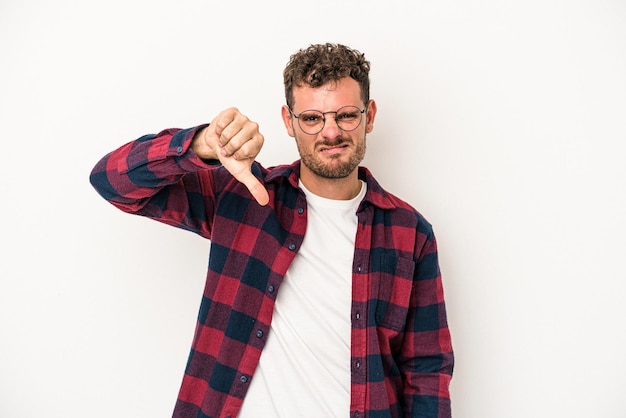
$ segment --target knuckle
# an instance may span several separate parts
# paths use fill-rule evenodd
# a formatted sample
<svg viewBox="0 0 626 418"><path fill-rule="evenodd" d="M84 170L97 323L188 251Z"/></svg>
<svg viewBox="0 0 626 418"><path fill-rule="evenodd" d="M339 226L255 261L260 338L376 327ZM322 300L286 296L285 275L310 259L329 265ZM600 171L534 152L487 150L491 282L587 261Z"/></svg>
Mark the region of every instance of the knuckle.
<svg viewBox="0 0 626 418"><path fill-rule="evenodd" d="M236 147L231 143L233 142L227 142L229 143L225 144L223 148L225 149L228 154L233 154L237 151Z"/></svg>

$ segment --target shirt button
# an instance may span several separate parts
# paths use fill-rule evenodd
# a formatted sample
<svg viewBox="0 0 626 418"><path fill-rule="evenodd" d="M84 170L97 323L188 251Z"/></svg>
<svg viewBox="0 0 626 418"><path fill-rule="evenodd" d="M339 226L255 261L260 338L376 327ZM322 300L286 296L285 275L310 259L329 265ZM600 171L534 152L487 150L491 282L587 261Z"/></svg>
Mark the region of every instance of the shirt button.
<svg viewBox="0 0 626 418"><path fill-rule="evenodd" d="M288 248L290 248L288 249L293 251L294 249L295 251L296 245L292 243L293 244L289 244Z"/></svg>
<svg viewBox="0 0 626 418"><path fill-rule="evenodd" d="M360 365L361 365L360 361L357 361L355 365L356 368L359 369L360 369Z"/></svg>
<svg viewBox="0 0 626 418"><path fill-rule="evenodd" d="M177 151L178 153L182 153L183 149L183 148L182 146L178 146L177 149Z"/></svg>
<svg viewBox="0 0 626 418"><path fill-rule="evenodd" d="M247 376L243 376L243 374L240 378L240 380L242 383L246 383L248 381L248 377Z"/></svg>
<svg viewBox="0 0 626 418"><path fill-rule="evenodd" d="M357 267L357 272L361 272L362 271L362 267L360 266Z"/></svg>
<svg viewBox="0 0 626 418"><path fill-rule="evenodd" d="M298 208L298 214L302 214L304 213L304 209L302 208Z"/></svg>
<svg viewBox="0 0 626 418"><path fill-rule="evenodd" d="M271 294L272 293L275 291L275 287L272 285L271 284L268 288L268 290Z"/></svg>
<svg viewBox="0 0 626 418"><path fill-rule="evenodd" d="M355 316L358 321L360 318L360 313L356 313L356 315Z"/></svg>
<svg viewBox="0 0 626 418"><path fill-rule="evenodd" d="M257 330L256 335L259 339L260 338L263 336L263 331L261 330Z"/></svg>

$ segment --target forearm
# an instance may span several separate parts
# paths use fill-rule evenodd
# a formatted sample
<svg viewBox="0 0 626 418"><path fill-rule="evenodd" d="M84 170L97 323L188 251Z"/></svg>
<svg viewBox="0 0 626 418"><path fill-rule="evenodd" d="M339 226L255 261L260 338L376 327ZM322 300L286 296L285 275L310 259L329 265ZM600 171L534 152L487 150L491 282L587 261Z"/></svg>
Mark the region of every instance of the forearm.
<svg viewBox="0 0 626 418"><path fill-rule="evenodd" d="M156 135L147 135L124 145L103 157L94 167L90 176L90 182L102 197L121 210L126 212L155 218L167 223L188 228L194 225L194 219L187 219L193 211L198 212L202 208L192 207L193 196L206 195L210 198L212 190L207 164L197 157L190 148L195 133L203 126L186 130L172 129L163 131ZM203 212L199 217L206 219Z"/></svg>
<svg viewBox="0 0 626 418"><path fill-rule="evenodd" d="M449 388L452 376L454 360L448 329L442 328L423 335L423 340L414 343L419 346L421 352L413 357L404 361L401 367L403 376L404 388L403 401L405 416L416 418L451 418L451 405ZM416 335L416 339L422 338L420 335Z"/></svg>
<svg viewBox="0 0 626 418"><path fill-rule="evenodd" d="M451 417L449 387L453 372L454 358L444 299L442 279L439 268L436 242L433 234L431 233L420 250L415 276L410 309L406 326L407 330L399 359L400 366L404 379L404 404L406 417L435 418L447 418Z"/></svg>

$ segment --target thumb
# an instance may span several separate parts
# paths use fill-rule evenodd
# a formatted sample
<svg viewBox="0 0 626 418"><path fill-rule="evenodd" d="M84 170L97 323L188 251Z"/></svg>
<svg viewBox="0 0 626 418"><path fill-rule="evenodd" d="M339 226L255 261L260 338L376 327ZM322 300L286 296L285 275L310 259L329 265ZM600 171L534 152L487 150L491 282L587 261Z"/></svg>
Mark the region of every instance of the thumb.
<svg viewBox="0 0 626 418"><path fill-rule="evenodd" d="M244 170L235 176L238 181L245 185L248 190L249 190L253 197L261 206L266 206L269 202L269 195L266 188L264 186L249 170Z"/></svg>

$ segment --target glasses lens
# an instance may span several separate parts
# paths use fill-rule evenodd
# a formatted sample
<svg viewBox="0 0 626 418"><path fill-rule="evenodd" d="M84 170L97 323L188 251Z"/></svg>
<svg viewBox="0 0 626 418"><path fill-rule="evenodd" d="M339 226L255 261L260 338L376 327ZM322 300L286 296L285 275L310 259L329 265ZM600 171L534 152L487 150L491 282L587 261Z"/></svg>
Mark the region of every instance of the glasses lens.
<svg viewBox="0 0 626 418"><path fill-rule="evenodd" d="M309 110L301 113L298 118L299 123L301 128L305 133L310 134L316 134L322 130L324 125L324 116L321 112Z"/></svg>
<svg viewBox="0 0 626 418"><path fill-rule="evenodd" d="M357 107L353 106L349 106L341 108L337 111L336 118L337 125L344 131L351 131L357 128L361 121L362 114L361 110Z"/></svg>

